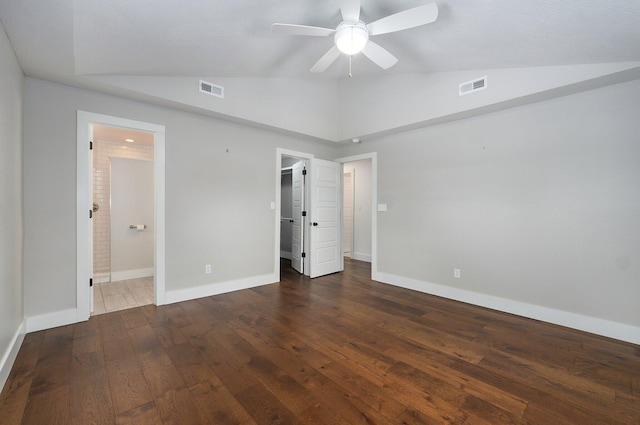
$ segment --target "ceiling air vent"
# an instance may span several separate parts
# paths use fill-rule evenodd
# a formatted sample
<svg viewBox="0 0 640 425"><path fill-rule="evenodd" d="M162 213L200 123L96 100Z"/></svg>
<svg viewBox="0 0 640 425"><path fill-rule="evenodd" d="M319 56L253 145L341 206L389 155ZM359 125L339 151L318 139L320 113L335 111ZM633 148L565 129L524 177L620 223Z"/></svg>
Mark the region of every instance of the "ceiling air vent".
<svg viewBox="0 0 640 425"><path fill-rule="evenodd" d="M199 86L199 91L206 94L212 95L217 97L224 98L224 87L220 86L201 80L200 79Z"/></svg>
<svg viewBox="0 0 640 425"><path fill-rule="evenodd" d="M459 84L459 94L460 96L464 95L481 90L486 89L487 87L487 76L485 76L481 78Z"/></svg>

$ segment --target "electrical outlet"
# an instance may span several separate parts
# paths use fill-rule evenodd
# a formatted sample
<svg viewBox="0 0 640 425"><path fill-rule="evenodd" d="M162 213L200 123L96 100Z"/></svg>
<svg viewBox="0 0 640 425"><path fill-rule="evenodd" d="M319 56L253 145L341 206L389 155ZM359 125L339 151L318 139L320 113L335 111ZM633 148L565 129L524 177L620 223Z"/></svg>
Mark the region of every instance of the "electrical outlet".
<svg viewBox="0 0 640 425"><path fill-rule="evenodd" d="M461 278L461 270L456 268L454 270L454 278L459 278L457 279Z"/></svg>
<svg viewBox="0 0 640 425"><path fill-rule="evenodd" d="M206 274L210 274L212 271L211 265L209 264L207 265L205 265L205 272Z"/></svg>

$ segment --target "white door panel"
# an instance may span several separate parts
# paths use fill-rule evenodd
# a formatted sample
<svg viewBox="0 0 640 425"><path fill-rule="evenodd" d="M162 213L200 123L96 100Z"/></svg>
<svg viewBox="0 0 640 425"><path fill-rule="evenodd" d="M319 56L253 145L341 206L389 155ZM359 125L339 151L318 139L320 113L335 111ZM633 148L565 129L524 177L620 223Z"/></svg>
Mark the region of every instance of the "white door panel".
<svg viewBox="0 0 640 425"><path fill-rule="evenodd" d="M340 232L341 226L340 218L341 198L341 184L342 166L338 163L312 158L310 176L311 208L310 227L310 254L311 258L310 269L310 277L317 277L343 270L341 238Z"/></svg>
<svg viewBox="0 0 640 425"><path fill-rule="evenodd" d="M93 142L93 125L89 125L89 138L90 142L89 157L89 175L90 183L89 181L88 199L91 211L90 220L90 226L88 247L90 251L88 256L89 258L89 276L92 283L89 290L89 309L90 315L94 310L94 289L93 285L94 269L94 252L93 248L94 238L94 232L93 207L93 175L94 171L93 150L94 143Z"/></svg>

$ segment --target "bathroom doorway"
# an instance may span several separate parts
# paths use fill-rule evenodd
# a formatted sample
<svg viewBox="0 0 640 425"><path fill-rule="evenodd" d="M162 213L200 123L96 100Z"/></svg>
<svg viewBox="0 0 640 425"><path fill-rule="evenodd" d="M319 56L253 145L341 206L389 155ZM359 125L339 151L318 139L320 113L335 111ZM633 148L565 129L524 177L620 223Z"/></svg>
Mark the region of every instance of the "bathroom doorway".
<svg viewBox="0 0 640 425"><path fill-rule="evenodd" d="M82 111L77 112L77 243L77 302L76 321L89 320L94 300L94 270L93 217L100 212L100 201L96 207L93 201L94 196L93 189L96 177L93 172L94 141L100 138L100 126L151 135L153 142L153 206L154 216L150 227L145 228L153 232L153 263L150 267L153 271L153 304L162 305L165 301L165 153L165 126L156 124ZM130 231L139 231L138 226L145 223L129 223L134 226ZM98 273L96 281L107 280L103 274ZM94 130L98 130L98 138L94 138ZM108 270L108 279L111 280L111 270ZM103 206L111 202L102 200ZM129 276L130 281L139 277Z"/></svg>
<svg viewBox="0 0 640 425"><path fill-rule="evenodd" d="M94 201L93 232L93 315L145 305L153 303L154 285L154 181L154 149L153 134L110 126L94 125L93 162L93 197Z"/></svg>

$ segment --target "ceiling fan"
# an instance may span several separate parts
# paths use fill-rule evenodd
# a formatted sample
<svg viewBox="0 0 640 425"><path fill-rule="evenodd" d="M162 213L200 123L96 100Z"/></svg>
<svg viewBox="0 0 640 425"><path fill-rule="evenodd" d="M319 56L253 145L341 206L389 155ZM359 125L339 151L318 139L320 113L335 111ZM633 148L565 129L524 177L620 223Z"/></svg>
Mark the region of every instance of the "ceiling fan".
<svg viewBox="0 0 640 425"><path fill-rule="evenodd" d="M397 58L382 47L370 40L371 36L400 31L434 22L438 16L438 6L434 3L423 5L390 15L368 24L360 20L361 0L341 0L341 13L343 21L334 29L302 25L276 23L272 24L272 32L279 34L326 37L334 34L334 46L311 68L311 72L319 73L325 71L342 53L352 56L357 53L361 52L373 62L385 70L397 63Z"/></svg>

